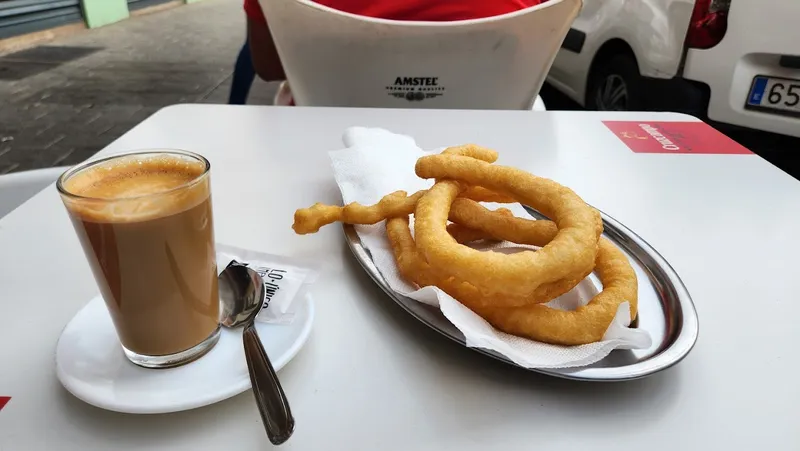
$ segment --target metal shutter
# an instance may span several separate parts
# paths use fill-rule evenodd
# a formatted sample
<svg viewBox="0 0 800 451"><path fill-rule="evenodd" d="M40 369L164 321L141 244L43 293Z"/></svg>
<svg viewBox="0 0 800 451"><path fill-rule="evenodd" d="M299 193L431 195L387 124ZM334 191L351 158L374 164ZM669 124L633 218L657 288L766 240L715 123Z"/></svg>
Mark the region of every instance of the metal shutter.
<svg viewBox="0 0 800 451"><path fill-rule="evenodd" d="M175 0L127 0L129 10L135 10L140 9L154 5L164 3L171 2Z"/></svg>
<svg viewBox="0 0 800 451"><path fill-rule="evenodd" d="M82 20L80 6L80 0L0 0L0 39L50 28L70 23L80 22Z"/></svg>

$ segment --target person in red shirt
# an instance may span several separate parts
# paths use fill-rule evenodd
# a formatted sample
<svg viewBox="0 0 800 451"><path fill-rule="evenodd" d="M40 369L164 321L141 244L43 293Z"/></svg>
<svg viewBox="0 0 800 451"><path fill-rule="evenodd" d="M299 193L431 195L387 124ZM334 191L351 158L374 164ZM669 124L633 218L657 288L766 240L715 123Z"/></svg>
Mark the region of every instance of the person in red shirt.
<svg viewBox="0 0 800 451"><path fill-rule="evenodd" d="M505 14L540 4L548 0L317 0L316 3L345 12L369 17L393 20L438 21L455 21L482 18ZM286 77L268 27L267 21L257 0L244 0L244 9L247 15L248 39L254 68L259 77L266 81L284 80Z"/></svg>

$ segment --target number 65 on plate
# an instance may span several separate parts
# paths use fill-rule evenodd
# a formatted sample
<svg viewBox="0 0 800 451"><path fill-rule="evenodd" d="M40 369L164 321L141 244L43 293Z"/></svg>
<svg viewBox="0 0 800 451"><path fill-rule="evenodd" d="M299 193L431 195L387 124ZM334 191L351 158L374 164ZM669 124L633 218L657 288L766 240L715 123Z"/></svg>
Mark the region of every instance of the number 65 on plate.
<svg viewBox="0 0 800 451"><path fill-rule="evenodd" d="M800 116L800 80L776 77L760 76L756 76L753 80L745 107L749 109L795 116Z"/></svg>

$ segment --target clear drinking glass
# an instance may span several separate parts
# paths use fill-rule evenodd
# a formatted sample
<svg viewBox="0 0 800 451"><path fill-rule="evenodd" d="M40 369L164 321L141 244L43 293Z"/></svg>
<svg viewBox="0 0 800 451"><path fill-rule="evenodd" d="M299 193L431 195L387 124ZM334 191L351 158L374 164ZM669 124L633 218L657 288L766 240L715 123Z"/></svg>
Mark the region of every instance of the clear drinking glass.
<svg viewBox="0 0 800 451"><path fill-rule="evenodd" d="M143 367L160 368L176 366L192 361L209 351L220 338L219 303L210 184L210 163L199 154L175 150L148 150L109 157L85 163L70 169L59 178L57 187L79 239L112 319L125 354L130 361Z"/></svg>

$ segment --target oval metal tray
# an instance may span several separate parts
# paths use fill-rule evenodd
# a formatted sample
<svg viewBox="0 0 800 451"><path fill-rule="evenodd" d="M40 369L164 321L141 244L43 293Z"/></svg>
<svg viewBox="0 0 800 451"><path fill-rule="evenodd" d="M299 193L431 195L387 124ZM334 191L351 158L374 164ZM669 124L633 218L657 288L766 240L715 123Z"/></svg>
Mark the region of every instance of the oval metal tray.
<svg viewBox="0 0 800 451"><path fill-rule="evenodd" d="M698 337L699 325L695 308L689 293L675 271L659 253L640 237L616 220L601 212L604 223L604 236L613 242L627 254L639 280L639 314L633 325L648 331L654 342L649 349L635 350L615 350L605 358L592 365L578 368L558 369L529 369L533 371L566 379L592 381L621 381L642 378L671 367L680 361L690 352ZM363 246L354 228L349 225L343 225L349 247L369 275L393 300L414 317L451 340L466 346L465 340L460 331L443 316L439 310L396 293L388 285ZM515 366L513 362L502 355L493 351L479 348L469 348L475 351ZM534 217L543 218L537 211L528 209Z"/></svg>

